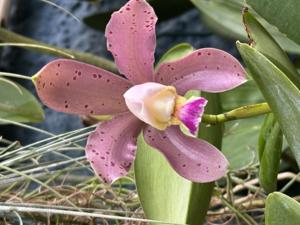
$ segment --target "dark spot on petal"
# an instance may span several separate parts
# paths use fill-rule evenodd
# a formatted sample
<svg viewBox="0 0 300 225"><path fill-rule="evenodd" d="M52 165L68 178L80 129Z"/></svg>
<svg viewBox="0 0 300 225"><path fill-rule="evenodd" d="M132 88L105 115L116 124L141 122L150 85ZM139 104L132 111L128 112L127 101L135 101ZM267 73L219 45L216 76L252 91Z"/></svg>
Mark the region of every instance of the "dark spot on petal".
<svg viewBox="0 0 300 225"><path fill-rule="evenodd" d="M103 160L105 160L105 157L101 156L103 157L99 157Z"/></svg>
<svg viewBox="0 0 300 225"><path fill-rule="evenodd" d="M79 70L78 75L79 76L81 76L81 72Z"/></svg>
<svg viewBox="0 0 300 225"><path fill-rule="evenodd" d="M68 82L65 84L68 86L70 86L70 83Z"/></svg>
<svg viewBox="0 0 300 225"><path fill-rule="evenodd" d="M91 109L90 114L93 114L95 112L92 110Z"/></svg>
<svg viewBox="0 0 300 225"><path fill-rule="evenodd" d="M97 78L97 74L93 74L93 77L96 78Z"/></svg>
<svg viewBox="0 0 300 225"><path fill-rule="evenodd" d="M186 164L183 164L182 167L186 167Z"/></svg>
<svg viewBox="0 0 300 225"><path fill-rule="evenodd" d="M88 108L88 105L83 106L86 108Z"/></svg>

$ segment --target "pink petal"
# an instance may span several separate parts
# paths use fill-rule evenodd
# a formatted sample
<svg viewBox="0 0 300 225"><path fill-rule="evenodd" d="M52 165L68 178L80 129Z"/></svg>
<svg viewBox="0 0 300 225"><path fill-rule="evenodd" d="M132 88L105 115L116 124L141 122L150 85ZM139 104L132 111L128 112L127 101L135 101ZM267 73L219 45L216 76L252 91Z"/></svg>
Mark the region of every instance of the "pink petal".
<svg viewBox="0 0 300 225"><path fill-rule="evenodd" d="M86 147L86 155L92 166L96 174L102 178L104 182L111 183L122 176L126 175L135 157L137 137L141 130L143 125L144 124L130 113L124 113L113 118L112 120L99 124L95 131L89 135Z"/></svg>
<svg viewBox="0 0 300 225"><path fill-rule="evenodd" d="M135 84L146 83L144 82L153 81L153 72L154 54L156 43L155 26L157 18L153 9L145 0L131 0L118 11L112 14L112 16L106 28L105 35L107 38L107 44L108 50L112 52L114 58L120 72Z"/></svg>
<svg viewBox="0 0 300 225"><path fill-rule="evenodd" d="M72 60L60 59L51 62L42 68L37 75L36 85L38 94L42 101L48 106L58 111L76 114L89 115L114 114L127 111L127 108L124 100L123 95L131 86L128 80L122 78L112 73L97 67Z"/></svg>
<svg viewBox="0 0 300 225"><path fill-rule="evenodd" d="M240 85L246 81L246 73L242 66L234 57L224 51L212 48L204 48L195 51L189 55L177 61L161 64L156 73L155 77L156 81L168 85L172 84L177 88L177 92L183 95L189 90L202 90L208 92L222 92L231 89Z"/></svg>
<svg viewBox="0 0 300 225"><path fill-rule="evenodd" d="M146 142L150 145L158 149L167 159L176 172L183 177L189 180L202 183L214 181L225 175L228 164L228 162L222 153L217 148L205 141L187 136L183 134L178 126L169 127L168 129L163 132L147 126L144 130L144 137Z"/></svg>

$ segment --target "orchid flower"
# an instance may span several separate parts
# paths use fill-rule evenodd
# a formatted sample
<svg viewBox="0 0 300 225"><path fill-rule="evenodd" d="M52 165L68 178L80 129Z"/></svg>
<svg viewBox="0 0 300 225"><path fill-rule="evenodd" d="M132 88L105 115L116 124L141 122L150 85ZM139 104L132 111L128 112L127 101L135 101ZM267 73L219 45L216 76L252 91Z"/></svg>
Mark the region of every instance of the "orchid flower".
<svg viewBox="0 0 300 225"><path fill-rule="evenodd" d="M111 183L122 176L126 175L135 157L137 146L137 136L142 132L147 143L162 153L176 172L183 177L194 182L210 182L218 179L224 175L228 166L228 162L224 156L217 148L205 141L182 133L179 125L185 126L191 133L195 134L208 100L202 97L184 98L185 93L189 90L201 90L207 92L222 92L238 86L246 81L244 69L234 57L223 51L212 48L199 49L180 59L166 62L159 65L155 71L153 67L156 42L155 29L157 18L153 9L145 0L130 0L126 5L112 15L105 32L108 50L112 53L120 73L124 75L127 79L100 68L72 60L60 59L51 62L42 68L34 78L38 94L42 101L48 106L58 111L83 115L114 115L111 120L99 124L95 131L91 133L87 141L86 150L86 156L95 172L104 182Z"/></svg>

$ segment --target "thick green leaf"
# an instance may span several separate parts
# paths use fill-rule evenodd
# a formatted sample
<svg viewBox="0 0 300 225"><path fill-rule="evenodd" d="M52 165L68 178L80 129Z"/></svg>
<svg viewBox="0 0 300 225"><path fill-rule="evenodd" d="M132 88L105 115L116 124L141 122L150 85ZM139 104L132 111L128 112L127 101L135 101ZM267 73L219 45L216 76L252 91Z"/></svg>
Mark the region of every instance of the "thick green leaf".
<svg viewBox="0 0 300 225"><path fill-rule="evenodd" d="M17 84L11 84L11 81L7 81L1 78L0 83L0 118L14 121L19 122L41 122L44 118L44 114L42 109L39 103L31 93L21 86Z"/></svg>
<svg viewBox="0 0 300 225"><path fill-rule="evenodd" d="M265 218L265 224L268 225L300 225L300 205L297 201L293 199L288 196L278 192L274 192L268 196L266 201Z"/></svg>
<svg viewBox="0 0 300 225"><path fill-rule="evenodd" d="M281 70L287 75L289 79L295 83L297 87L300 87L300 77L294 66L291 62L287 55L280 47L277 43L268 32L255 18L252 14L248 12L244 12L243 16L243 20L249 37L251 42L251 46L258 50L259 52L263 54L277 66Z"/></svg>
<svg viewBox="0 0 300 225"><path fill-rule="evenodd" d="M300 27L299 29L300 19L299 15L300 7L300 1L296 0L283 0L285 1L279 0L247 0L247 3L271 24L276 26L279 30L300 45Z"/></svg>
<svg viewBox="0 0 300 225"><path fill-rule="evenodd" d="M167 20L180 15L182 14L193 7L193 6L189 1L185 0L148 0L150 4L154 9L159 19L159 21L162 21ZM113 12L120 9L114 9L114 10L107 12L97 14L86 17L82 20L89 26L98 30L104 31L107 24Z"/></svg>
<svg viewBox="0 0 300 225"><path fill-rule="evenodd" d="M242 11L244 4L244 0L191 0L197 8L201 11L202 19L212 30L224 36L229 38L242 40L247 41L247 35L244 29L242 21ZM300 46L295 43L289 39L283 34L260 17L258 17L260 22L262 23L284 50L288 51L288 52L300 54Z"/></svg>
<svg viewBox="0 0 300 225"><path fill-rule="evenodd" d="M246 44L242 44L238 42L237 45L243 59L263 94L270 106L279 123L298 164L300 166L300 140L299 136L300 128L300 123L294 122L300 120L300 91L287 77L280 69L262 54L255 49Z"/></svg>
<svg viewBox="0 0 300 225"><path fill-rule="evenodd" d="M280 127L273 114L269 114L266 118L266 121L260 135L260 143L263 144L259 146L260 150L260 164L259 177L260 183L263 188L267 193L270 193L277 190L277 177L279 169L280 163L281 153L283 141L283 136Z"/></svg>

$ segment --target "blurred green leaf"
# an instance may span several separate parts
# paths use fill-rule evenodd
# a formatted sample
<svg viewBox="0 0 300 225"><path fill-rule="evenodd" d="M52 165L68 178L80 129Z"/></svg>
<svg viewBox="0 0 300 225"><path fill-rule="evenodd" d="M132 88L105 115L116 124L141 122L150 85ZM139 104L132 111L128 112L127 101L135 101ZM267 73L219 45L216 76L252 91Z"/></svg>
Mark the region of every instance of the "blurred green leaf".
<svg viewBox="0 0 300 225"><path fill-rule="evenodd" d="M244 44L237 42L237 46L241 55L252 76L258 85L264 96L270 106L280 125L299 166L300 164L300 140L298 137L300 130L300 124L296 122L300 120L300 91L287 77L281 70L262 54L254 48L250 47L248 44Z"/></svg>
<svg viewBox="0 0 300 225"><path fill-rule="evenodd" d="M279 169L280 163L281 153L283 141L283 136L280 127L273 114L269 114L266 118L264 125L264 129L261 130L260 139L261 144L259 147L261 153L260 162L259 179L261 185L266 192L269 193L276 191L277 187L277 177Z"/></svg>
<svg viewBox="0 0 300 225"><path fill-rule="evenodd" d="M248 80L247 82L240 86L229 91L228 91L221 93L222 107L224 112L225 111L229 111L236 108L247 105L264 102L265 100L256 84L253 80Z"/></svg>
<svg viewBox="0 0 300 225"><path fill-rule="evenodd" d="M10 82L12 81L5 81L5 79L0 79L0 118L1 118L18 122L41 122L44 118L44 114L42 109L40 105L36 99L31 93L21 86L17 84L13 85Z"/></svg>
<svg viewBox="0 0 300 225"><path fill-rule="evenodd" d="M268 32L255 18L252 14L248 12L243 12L243 19L246 30L250 39L251 45L253 47L263 54L277 66L281 70L285 73L292 82L296 84L297 87L300 87L300 77L294 66L291 62L287 55L280 47Z"/></svg>
<svg viewBox="0 0 300 225"><path fill-rule="evenodd" d="M194 4L201 12L202 19L206 25L216 32L226 37L234 39L238 39L243 41L247 41L247 35L244 29L242 21L242 12L244 5L244 0L191 0ZM263 19L261 17L257 17L263 25L271 34L274 38L284 50L293 53L300 54L300 46L286 37L285 35L281 33L274 27L268 23Z"/></svg>
<svg viewBox="0 0 300 225"><path fill-rule="evenodd" d="M284 0L286 1L278 0L246 0L249 5L258 13L264 18L271 24L276 26L279 30L300 45L300 27L299 29L300 19L299 15L300 7L300 1L296 0Z"/></svg>
<svg viewBox="0 0 300 225"><path fill-rule="evenodd" d="M268 196L266 201L265 218L265 224L268 225L300 225L300 205L297 201L292 198L288 196L278 192L274 192Z"/></svg>
<svg viewBox="0 0 300 225"><path fill-rule="evenodd" d="M259 131L261 127L262 117L257 117L245 120L232 121L225 124L226 126L225 132L223 140L223 145L222 149L224 154L230 163L230 170L237 170L244 169L258 162L257 155L256 156L257 140L259 135Z"/></svg>
<svg viewBox="0 0 300 225"><path fill-rule="evenodd" d="M188 10L193 8L193 5L187 0L162 0L164 1L158 0L147 0L154 9L159 19L159 22L173 18L182 14ZM107 24L113 12L118 10L120 9L115 9L108 12L105 12L92 15L84 18L83 21L89 26L95 29L102 31L104 31Z"/></svg>
<svg viewBox="0 0 300 225"><path fill-rule="evenodd" d="M69 58L77 60L94 65L113 72L118 73L116 66L113 62L104 58L88 53L76 51L69 49L61 48L46 44L24 36L18 34L3 28L0 28L0 40L6 42L20 44L19 48L20 47L34 51L42 53L56 56L60 57ZM30 46L26 46L27 43Z"/></svg>

